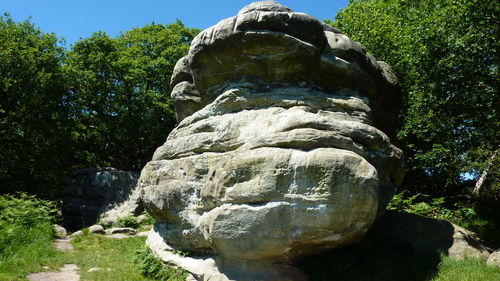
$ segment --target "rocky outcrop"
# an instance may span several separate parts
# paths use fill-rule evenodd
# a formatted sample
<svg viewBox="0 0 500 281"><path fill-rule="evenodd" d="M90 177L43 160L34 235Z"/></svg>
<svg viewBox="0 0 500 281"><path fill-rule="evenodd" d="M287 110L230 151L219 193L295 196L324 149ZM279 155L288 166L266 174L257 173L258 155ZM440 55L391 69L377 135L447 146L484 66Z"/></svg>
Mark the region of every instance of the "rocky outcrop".
<svg viewBox="0 0 500 281"><path fill-rule="evenodd" d="M179 123L143 170L139 182L145 206L157 221L147 242L159 256L172 255L164 253L165 249L188 251L194 255L209 255L197 261L214 261L217 270L210 270L209 275L217 272L232 280L301 280L306 277L291 265L297 259L329 249L348 245L361 240L385 207L403 177L401 151L390 143L395 133L396 117L401 100L397 80L387 64L377 61L357 43L338 31L303 13L297 13L273 1L256 2L243 8L237 16L229 18L202 32L193 40L188 55L177 63L172 78L172 96ZM203 280L205 274L197 272L197 278Z"/></svg>
<svg viewBox="0 0 500 281"><path fill-rule="evenodd" d="M477 234L444 220L434 219L424 217L413 214L393 211L387 211L378 221L374 227L372 234L382 244L412 252L418 254L429 252L440 251L454 259L475 258L486 260L492 251L485 242L481 240Z"/></svg>
<svg viewBox="0 0 500 281"><path fill-rule="evenodd" d="M99 221L107 224L111 224L117 221L121 217L140 214L143 210L142 203L140 203L140 190L136 189L139 174L131 172L122 171L111 168L95 169L97 168L85 168L77 171L73 174L65 188L65 196L62 209L63 215L64 225L70 229L75 230L90 226Z"/></svg>

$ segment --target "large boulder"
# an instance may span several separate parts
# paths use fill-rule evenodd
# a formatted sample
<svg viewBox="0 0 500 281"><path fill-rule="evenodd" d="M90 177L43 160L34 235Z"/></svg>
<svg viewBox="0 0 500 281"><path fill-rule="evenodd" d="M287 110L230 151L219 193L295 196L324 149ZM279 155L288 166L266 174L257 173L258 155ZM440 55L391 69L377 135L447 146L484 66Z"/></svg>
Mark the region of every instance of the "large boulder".
<svg viewBox="0 0 500 281"><path fill-rule="evenodd" d="M168 250L188 251L194 255L205 255L199 262L214 264L207 276L217 273L234 280L301 280L306 277L290 264L302 257L360 241L384 209L403 177L402 152L391 144L401 99L398 83L389 66L366 53L362 46L338 31L303 13L296 13L272 0L252 4L242 9L238 15L224 20L202 32L193 40L188 55L177 63L172 78L172 95L179 123L143 170L139 182L145 206L156 220L147 243L161 257L170 262L176 260ZM204 273L193 272L201 281Z"/></svg>
<svg viewBox="0 0 500 281"><path fill-rule="evenodd" d="M136 188L139 175L138 173L122 171L112 168L86 168L74 172L65 187L65 195L62 209L64 225L72 230L81 229L92 225L99 221L106 224L112 224L122 217L140 214L144 210L140 201L140 190Z"/></svg>

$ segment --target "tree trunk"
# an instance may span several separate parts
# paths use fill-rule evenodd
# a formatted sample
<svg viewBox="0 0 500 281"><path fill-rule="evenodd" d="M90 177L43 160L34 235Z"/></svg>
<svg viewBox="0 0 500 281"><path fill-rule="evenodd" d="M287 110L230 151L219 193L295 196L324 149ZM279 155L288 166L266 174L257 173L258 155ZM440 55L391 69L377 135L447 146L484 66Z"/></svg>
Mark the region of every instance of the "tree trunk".
<svg viewBox="0 0 500 281"><path fill-rule="evenodd" d="M490 158L487 165L476 184L474 188L473 193L477 195L479 192L484 182L488 175L490 169L494 161L494 160L498 153L499 149L498 147L497 149Z"/></svg>

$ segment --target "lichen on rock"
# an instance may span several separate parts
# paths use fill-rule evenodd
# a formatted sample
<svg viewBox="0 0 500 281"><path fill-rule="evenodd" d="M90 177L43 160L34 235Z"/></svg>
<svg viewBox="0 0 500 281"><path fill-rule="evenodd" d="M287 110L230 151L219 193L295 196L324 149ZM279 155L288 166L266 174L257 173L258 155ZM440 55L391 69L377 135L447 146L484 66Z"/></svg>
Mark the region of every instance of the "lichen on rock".
<svg viewBox="0 0 500 281"><path fill-rule="evenodd" d="M359 45L340 32L303 13L297 13L273 1L255 2L242 9L237 16L226 19L203 31L193 40L188 55L178 61L172 76L172 96L179 123L143 170L139 181L144 205L157 221L147 242L159 256L182 265L202 281L203 274L233 280L305 280L305 276L291 264L302 257L330 249L345 246L361 240L384 209L403 177L402 151L392 145L401 98L397 80L388 65L377 61ZM162 250L188 251L199 258L200 265L212 264L215 268L199 271L190 266L194 260L180 261Z"/></svg>

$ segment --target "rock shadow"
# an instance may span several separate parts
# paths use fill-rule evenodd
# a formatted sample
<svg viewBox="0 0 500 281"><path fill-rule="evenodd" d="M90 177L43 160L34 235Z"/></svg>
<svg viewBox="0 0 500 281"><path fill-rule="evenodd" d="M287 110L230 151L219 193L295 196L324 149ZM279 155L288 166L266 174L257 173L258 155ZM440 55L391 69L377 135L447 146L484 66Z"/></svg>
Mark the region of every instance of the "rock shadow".
<svg viewBox="0 0 500 281"><path fill-rule="evenodd" d="M136 188L139 173L130 172L117 170L113 168L104 168L100 169L94 168L85 168L74 172L65 187L65 194L62 208L63 224L68 230L73 231L81 229L92 225L99 221L100 216L115 209L130 200L133 193ZM143 210L142 206L138 206L136 213L141 213Z"/></svg>
<svg viewBox="0 0 500 281"><path fill-rule="evenodd" d="M375 226L367 235L364 241L358 244L343 248L334 250L315 256L306 258L299 262L298 266L309 276L310 280L321 281L419 281L429 280L437 274L442 254L448 254L448 250L452 247L454 240L454 228L452 224L446 221L426 218L416 215L389 211L379 219ZM471 245L479 242L472 241Z"/></svg>
<svg viewBox="0 0 500 281"><path fill-rule="evenodd" d="M392 248L379 243L372 237L368 237L366 240L359 244L348 247L327 252L317 256L309 257L301 261L298 265L309 277L309 280L320 281L422 281L429 280L437 273L439 264L441 260L439 251L417 254L399 249Z"/></svg>

